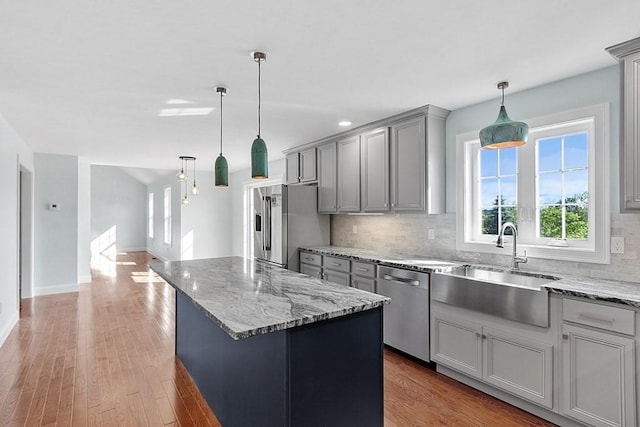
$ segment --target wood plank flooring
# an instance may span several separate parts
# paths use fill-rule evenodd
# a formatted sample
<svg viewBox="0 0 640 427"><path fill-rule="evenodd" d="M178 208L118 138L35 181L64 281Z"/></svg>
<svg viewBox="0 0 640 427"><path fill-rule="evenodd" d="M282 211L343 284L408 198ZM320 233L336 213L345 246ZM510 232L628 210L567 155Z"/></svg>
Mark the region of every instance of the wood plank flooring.
<svg viewBox="0 0 640 427"><path fill-rule="evenodd" d="M20 321L0 350L0 426L164 426L221 426L174 353L174 290L148 270L147 263L152 259L146 252L119 254L113 259L103 258L94 266L92 283L80 285L80 292L24 299ZM551 424L441 375L392 351L385 350L385 426L546 426Z"/></svg>

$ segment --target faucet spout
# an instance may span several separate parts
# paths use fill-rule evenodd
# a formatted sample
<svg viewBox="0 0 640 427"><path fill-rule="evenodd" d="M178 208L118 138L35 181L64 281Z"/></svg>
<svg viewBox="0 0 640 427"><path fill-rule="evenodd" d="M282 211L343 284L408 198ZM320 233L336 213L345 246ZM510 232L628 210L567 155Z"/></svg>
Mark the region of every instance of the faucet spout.
<svg viewBox="0 0 640 427"><path fill-rule="evenodd" d="M519 263L527 263L527 255L525 249L523 257L517 256L517 229L514 223L510 222L505 222L501 226L496 243L496 247L503 248L504 246L504 234L507 228L511 228L513 237L513 245L511 265L511 269L515 270L519 269Z"/></svg>

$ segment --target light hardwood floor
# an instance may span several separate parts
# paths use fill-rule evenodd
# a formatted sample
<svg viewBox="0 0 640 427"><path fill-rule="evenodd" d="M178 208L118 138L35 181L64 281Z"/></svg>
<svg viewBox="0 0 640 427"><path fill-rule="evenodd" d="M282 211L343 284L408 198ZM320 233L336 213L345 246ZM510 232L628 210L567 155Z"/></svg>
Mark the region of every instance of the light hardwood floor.
<svg viewBox="0 0 640 427"><path fill-rule="evenodd" d="M94 267L92 283L80 285L80 292L24 299L20 320L0 350L0 426L101 426L143 425L220 426L218 422L174 353L174 290L148 270L147 263L152 259L146 252L118 254L113 261L105 257ZM385 350L385 426L545 426L550 424L448 378L393 351Z"/></svg>

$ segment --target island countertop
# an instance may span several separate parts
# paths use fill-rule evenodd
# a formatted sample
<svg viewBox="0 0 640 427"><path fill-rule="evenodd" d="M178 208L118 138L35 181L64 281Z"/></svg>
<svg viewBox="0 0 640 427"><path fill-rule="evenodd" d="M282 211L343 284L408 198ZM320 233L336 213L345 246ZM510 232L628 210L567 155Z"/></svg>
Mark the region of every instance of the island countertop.
<svg viewBox="0 0 640 427"><path fill-rule="evenodd" d="M390 302L389 298L357 289L335 284L271 265L239 257L226 257L150 264L150 267L178 291L188 296L199 309L233 338L240 339L321 321L379 307Z"/></svg>

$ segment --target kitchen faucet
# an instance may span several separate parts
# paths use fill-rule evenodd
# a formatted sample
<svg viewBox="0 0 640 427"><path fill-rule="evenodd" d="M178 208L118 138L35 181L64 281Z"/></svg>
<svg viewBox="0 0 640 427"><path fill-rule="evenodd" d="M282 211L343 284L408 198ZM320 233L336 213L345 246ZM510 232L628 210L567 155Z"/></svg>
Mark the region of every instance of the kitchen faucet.
<svg viewBox="0 0 640 427"><path fill-rule="evenodd" d="M524 256L520 258L517 254L517 230L515 224L511 222L505 222L501 228L496 242L496 246L500 248L504 247L503 243L504 233L507 228L511 228L513 237L513 248L511 265L511 269L515 270L519 269L519 263L527 263L527 254L525 249Z"/></svg>

